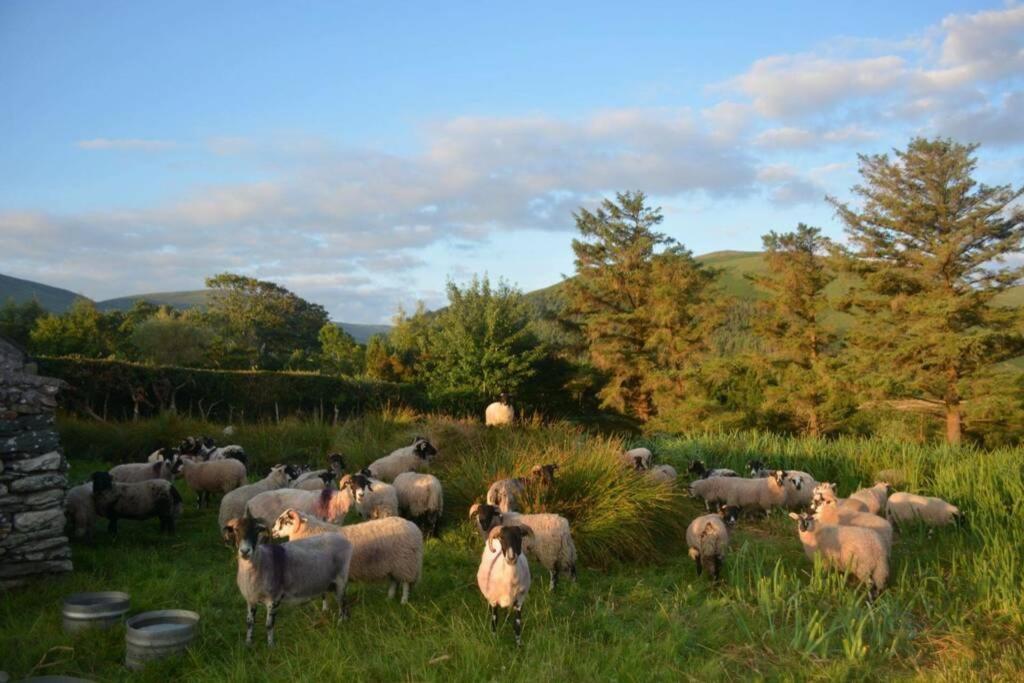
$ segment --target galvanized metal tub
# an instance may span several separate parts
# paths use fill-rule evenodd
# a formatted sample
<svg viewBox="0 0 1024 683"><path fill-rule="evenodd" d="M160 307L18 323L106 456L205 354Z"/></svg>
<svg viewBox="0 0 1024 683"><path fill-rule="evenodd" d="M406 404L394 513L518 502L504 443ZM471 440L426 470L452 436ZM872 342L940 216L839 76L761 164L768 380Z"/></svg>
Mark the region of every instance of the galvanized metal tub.
<svg viewBox="0 0 1024 683"><path fill-rule="evenodd" d="M126 623L126 666L131 669L141 669L149 661L166 657L184 651L192 641L200 618L197 613L185 610L162 610L139 614L128 619Z"/></svg>
<svg viewBox="0 0 1024 683"><path fill-rule="evenodd" d="M120 623L130 607L130 597L127 593L115 591L99 592L76 593L65 598L62 611L64 631L71 633L94 627L107 628Z"/></svg>

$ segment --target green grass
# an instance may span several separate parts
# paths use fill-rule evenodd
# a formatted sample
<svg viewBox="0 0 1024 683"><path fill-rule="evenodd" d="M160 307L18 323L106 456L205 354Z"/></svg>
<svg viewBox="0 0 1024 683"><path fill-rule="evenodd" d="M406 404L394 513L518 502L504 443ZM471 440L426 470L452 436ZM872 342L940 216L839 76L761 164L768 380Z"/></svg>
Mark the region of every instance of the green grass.
<svg viewBox="0 0 1024 683"><path fill-rule="evenodd" d="M100 529L93 545L74 544L75 573L5 593L0 601L0 667L14 676L67 673L103 680L270 680L293 679L503 681L786 679L857 680L904 678L960 680L1019 680L1024 673L1024 610L1021 605L1024 495L1023 450L983 452L853 440L822 442L746 434L654 438L646 443L681 472L695 455L714 465L740 467L752 455L838 481L843 493L885 467L902 469L909 489L941 495L961 505L971 522L966 529L904 530L893 548L891 587L872 605L861 591L806 561L791 522L780 514L742 524L735 532L723 579L717 586L696 575L678 529L703 510L693 501L648 487L628 474L606 469L620 442L559 424L494 431L456 420L396 413L363 417L338 426L291 423L241 428L237 436L262 466L290 454L319 458L329 449L340 449L360 464L423 432L442 450L434 470L446 485L446 517L441 537L427 542L424 575L406 608L387 601L383 585L351 585L352 618L339 628L313 604L283 607L277 623L278 648L266 649L261 617L254 648L244 647L244 606L234 583L234 554L218 542L215 511L186 510L175 539L161 538L155 522L124 523L116 542ZM553 596L538 579L526 603L523 647L515 650L509 623L494 637L488 632L485 605L474 584L481 543L464 519L467 506L494 474L521 473L532 463L560 461L564 476L555 489L532 496L530 506L562 511L572 519L582 561L578 584L563 584ZM130 675L123 667L123 629L66 636L60 631L60 600L71 591L121 589L132 594L132 612L173 607L194 609L202 615L199 637L189 653ZM83 458L88 441L93 454L152 451L150 440L190 430L213 432L216 427L169 419L115 427L64 419L62 428L77 480L102 464ZM599 496L619 496L622 506L601 505ZM116 448L108 444L115 438L132 444Z"/></svg>

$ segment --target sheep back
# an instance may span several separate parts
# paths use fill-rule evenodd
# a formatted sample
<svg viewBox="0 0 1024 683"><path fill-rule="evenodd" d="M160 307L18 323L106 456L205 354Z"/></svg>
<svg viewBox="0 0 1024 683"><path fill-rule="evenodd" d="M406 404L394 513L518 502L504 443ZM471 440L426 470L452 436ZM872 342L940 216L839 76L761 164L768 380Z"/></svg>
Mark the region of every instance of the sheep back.
<svg viewBox="0 0 1024 683"><path fill-rule="evenodd" d="M409 517L415 518L430 514L435 514L439 516L443 513L443 490L440 480L433 475L406 472L397 476L393 483L401 512Z"/></svg>

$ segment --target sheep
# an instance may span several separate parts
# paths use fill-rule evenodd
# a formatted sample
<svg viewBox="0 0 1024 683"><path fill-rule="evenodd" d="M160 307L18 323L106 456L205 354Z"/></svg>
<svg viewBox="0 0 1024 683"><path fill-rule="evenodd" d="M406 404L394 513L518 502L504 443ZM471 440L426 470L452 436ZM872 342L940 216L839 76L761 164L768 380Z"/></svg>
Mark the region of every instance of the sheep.
<svg viewBox="0 0 1024 683"><path fill-rule="evenodd" d="M352 494L348 487L337 489L323 489L319 491L306 491L297 489L283 488L259 493L246 503L246 514L250 514L269 528L284 510L292 508L332 523L342 524L354 502Z"/></svg>
<svg viewBox="0 0 1024 683"><path fill-rule="evenodd" d="M509 395L506 393L501 393L498 401L488 405L485 411L485 422L486 426L501 426L513 424L515 413L514 409L508 402Z"/></svg>
<svg viewBox="0 0 1024 683"><path fill-rule="evenodd" d="M930 526L944 526L954 522L963 522L964 517L959 508L937 497L930 497L904 492L898 492L892 494L888 499L886 510L886 516L889 522L895 524L905 522L920 521Z"/></svg>
<svg viewBox="0 0 1024 683"><path fill-rule="evenodd" d="M814 476L807 472L789 469L787 473L792 479L802 479L802 485L798 490L803 492L796 497L800 505L805 506L810 505L814 487L818 484ZM747 462L747 467L752 478L765 478L771 475L775 470L767 466L760 460L751 460Z"/></svg>
<svg viewBox="0 0 1024 683"><path fill-rule="evenodd" d="M848 500L856 500L864 503L871 514L878 515L885 515L886 508L888 497L891 491L891 486L888 482L882 481L878 481L871 487L858 490L849 496Z"/></svg>
<svg viewBox="0 0 1024 683"><path fill-rule="evenodd" d="M812 494L812 501L811 506L812 510L816 510L825 500L835 500L840 512L869 512L867 505L862 501L854 499L841 499L836 496L836 484L824 482L814 487Z"/></svg>
<svg viewBox="0 0 1024 683"><path fill-rule="evenodd" d="M813 502L813 492L818 483L806 473L792 470L788 472L785 480L786 496L785 507L790 510L800 510L811 506Z"/></svg>
<svg viewBox="0 0 1024 683"><path fill-rule="evenodd" d="M332 488L335 476L333 472L328 470L318 470L312 473L316 476L303 478L305 474L291 484L292 488L309 491L318 491L327 488Z"/></svg>
<svg viewBox="0 0 1024 683"><path fill-rule="evenodd" d="M521 514L512 512L503 513L495 507L487 504L474 504L469 511L470 518L475 518L481 535L486 536L495 526L510 525L521 525L529 527L534 533L525 551L548 570L550 575L549 590L555 590L561 573L568 573L573 582L577 579L576 568L577 555L568 520L560 515L551 513Z"/></svg>
<svg viewBox="0 0 1024 683"><path fill-rule="evenodd" d="M686 539L689 549L688 554L695 562L696 572L699 576L705 568L713 581L718 579L729 541L728 527L734 524L739 513L739 509L721 505L718 513L703 515L693 520L686 529Z"/></svg>
<svg viewBox="0 0 1024 683"><path fill-rule="evenodd" d="M522 617L522 608L530 588L531 580L529 565L524 554L523 541L532 537L533 533L529 526L516 525L494 527L487 535L477 574L477 583L490 608L490 619L492 632L497 632L498 608L512 609L514 613L514 629L517 646L521 645ZM496 539L499 544L498 548L493 545Z"/></svg>
<svg viewBox="0 0 1024 683"><path fill-rule="evenodd" d="M399 584L402 589L401 604L407 604L410 587L418 582L422 573L423 553L423 534L414 523L399 517L390 517L342 527L315 518L293 509L287 509L277 518L271 532L274 538L288 537L292 541L336 532L353 544L353 554L349 576L350 580L360 582L389 581L388 599L394 598Z"/></svg>
<svg viewBox="0 0 1024 683"><path fill-rule="evenodd" d="M787 473L782 470L777 470L773 476L761 479L725 478L728 483L725 489L725 503L730 506L735 506L748 511L756 510L766 512L775 507L782 507L786 504L787 496L785 484Z"/></svg>
<svg viewBox="0 0 1024 683"><path fill-rule="evenodd" d="M646 476L655 481L661 483L673 483L677 477L677 471L671 466L664 463L659 465L654 465L651 469L646 472Z"/></svg>
<svg viewBox="0 0 1024 683"><path fill-rule="evenodd" d="M258 494L287 486L292 477L291 473L297 473L293 466L287 465L275 465L264 479L235 489L225 494L221 501L218 519L219 528L223 528L227 521L244 515L246 504Z"/></svg>
<svg viewBox="0 0 1024 683"><path fill-rule="evenodd" d="M798 536L809 559L813 560L816 554L821 556L825 564L831 568L843 571L849 570L856 578L868 587L870 599L874 599L886 585L889 573L888 548L879 534L865 527L824 524L805 513L790 513L789 517L798 522Z"/></svg>
<svg viewBox="0 0 1024 683"><path fill-rule="evenodd" d="M169 482L173 480L175 473L171 462L163 460L150 463L127 463L115 466L108 471L114 481L122 483L135 483L153 479L165 480Z"/></svg>
<svg viewBox="0 0 1024 683"><path fill-rule="evenodd" d="M693 460L688 467L688 472L700 478L705 479L713 477L737 477L738 475L734 470L726 468L707 468L702 460Z"/></svg>
<svg viewBox="0 0 1024 683"><path fill-rule="evenodd" d="M488 489L485 500L488 504L497 506L502 512L519 511L518 497L524 493L531 481L549 485L554 482L555 472L559 467L556 463L533 466L529 479L523 477L497 480Z"/></svg>
<svg viewBox="0 0 1024 683"><path fill-rule="evenodd" d="M91 480L68 490L65 499L65 506L66 516L72 528L75 538L91 540L94 528L97 513L93 496L93 486Z"/></svg>
<svg viewBox="0 0 1024 683"><path fill-rule="evenodd" d="M625 451L619 456L623 463L628 468L638 470L645 470L650 469L653 459L653 454L649 449L640 447Z"/></svg>
<svg viewBox="0 0 1024 683"><path fill-rule="evenodd" d="M169 481L158 479L130 483L118 482L107 472L95 472L92 476L92 494L96 513L108 519L108 532L116 536L119 518L141 520L156 517L160 519L160 530L174 534L175 518L180 516L182 499L179 493Z"/></svg>
<svg viewBox="0 0 1024 683"><path fill-rule="evenodd" d="M197 495L197 508L201 508L204 503L209 503L212 494L219 493L225 494L247 484L247 474L245 465L236 459L224 459L207 462L194 462L179 457L175 462L173 472L176 474L180 472L189 486Z"/></svg>
<svg viewBox="0 0 1024 683"><path fill-rule="evenodd" d="M751 478L764 478L770 475L773 470L765 465L764 461L758 460L747 460L746 467L749 472Z"/></svg>
<svg viewBox="0 0 1024 683"><path fill-rule="evenodd" d="M209 450L203 452L204 459L208 461L215 461L223 459L234 459L244 464L248 465L248 458L242 446L238 445L230 445L221 447L215 447Z"/></svg>
<svg viewBox="0 0 1024 683"><path fill-rule="evenodd" d="M237 429L232 425L226 425L222 431L222 435L226 437L230 437L234 435Z"/></svg>
<svg viewBox="0 0 1024 683"><path fill-rule="evenodd" d="M160 462L165 460L168 461L173 461L177 454L175 450L171 448L164 447L155 451L148 456L147 462L152 463Z"/></svg>
<svg viewBox="0 0 1024 683"><path fill-rule="evenodd" d="M299 540L281 544L259 544L268 530L257 520L247 514L244 518L231 520L222 530L225 541L233 542L237 550L237 566L236 582L247 605L246 645L252 644L256 613L259 604L265 604L267 611L266 626L268 647L274 646L274 624L277 609L282 602L303 602L322 594L322 610L327 611L327 593L333 589L339 609L339 622L345 618L344 597L353 553L352 544L340 535L329 535L322 538Z"/></svg>
<svg viewBox="0 0 1024 683"><path fill-rule="evenodd" d="M398 496L394 486L368 476L368 471L364 470L345 479L345 483L349 488L354 499L356 510L362 519L376 519L393 516L398 516L399 512Z"/></svg>
<svg viewBox="0 0 1024 683"><path fill-rule="evenodd" d="M835 499L831 498L823 501L813 516L823 524L831 524L847 526L856 526L873 530L880 535L885 544L887 549L891 548L893 540L893 532L892 525L886 520L873 513L863 512L840 511L839 507Z"/></svg>
<svg viewBox="0 0 1024 683"><path fill-rule="evenodd" d="M414 521L422 518L425 527L429 533L436 536L437 527L443 513L443 490L440 480L433 475L410 472L399 474L395 479L393 485L398 499L399 509L403 516Z"/></svg>
<svg viewBox="0 0 1024 683"><path fill-rule="evenodd" d="M343 475L346 466L343 456L339 453L332 453L328 458L328 468L315 470L307 470L303 472L296 478L294 486L308 490L316 490L311 489L306 486L296 486L316 478L328 484L334 477ZM328 472L332 475L329 479L323 476ZM317 489L323 487L317 485Z"/></svg>
<svg viewBox="0 0 1024 683"><path fill-rule="evenodd" d="M437 451L429 441L422 437L417 436L411 445L396 450L388 455L376 460L367 467L371 476L382 481L392 481L399 473L410 471L421 471L426 468L432 458L436 455Z"/></svg>
<svg viewBox="0 0 1024 683"><path fill-rule="evenodd" d="M690 483L688 488L689 496L702 499L705 504L705 509L709 511L713 509L717 509L718 505L726 502L727 498L727 492L733 482L738 480L738 478L730 477L711 477L704 479L699 479Z"/></svg>

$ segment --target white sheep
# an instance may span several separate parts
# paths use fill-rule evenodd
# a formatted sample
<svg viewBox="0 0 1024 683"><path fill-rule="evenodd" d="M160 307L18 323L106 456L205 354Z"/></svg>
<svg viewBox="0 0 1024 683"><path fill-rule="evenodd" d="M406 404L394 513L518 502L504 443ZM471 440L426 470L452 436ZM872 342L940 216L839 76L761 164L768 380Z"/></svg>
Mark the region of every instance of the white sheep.
<svg viewBox="0 0 1024 683"><path fill-rule="evenodd" d="M821 557L826 566L839 571L849 571L869 588L869 593L872 600L885 587L889 574L888 548L878 533L864 527L823 524L807 514L789 513L790 517L798 522L798 535L807 556L812 562L816 555Z"/></svg>
<svg viewBox="0 0 1024 683"><path fill-rule="evenodd" d="M786 470L787 474L786 484L787 492L786 507L791 510L799 510L813 505L814 488L818 486L817 480L807 472L795 470ZM746 464L752 478L765 478L771 475L775 470L766 467L762 460L750 460Z"/></svg>
<svg viewBox="0 0 1024 683"><path fill-rule="evenodd" d="M848 499L838 498L836 494L836 483L823 482L816 486L812 492L812 510L817 510L825 500L835 500L840 512L869 512L867 505L862 501L854 499Z"/></svg>
<svg viewBox="0 0 1024 683"><path fill-rule="evenodd" d="M421 576L423 559L423 534L415 524L399 517L391 517L363 522L343 527L319 520L304 513L290 509L283 512L277 519L271 532L273 537L296 540L334 533L340 534L352 543L353 555L349 573L350 580L360 582L389 581L388 599L394 598L399 584L402 590L401 604L407 604L410 587L418 582Z"/></svg>
<svg viewBox="0 0 1024 683"><path fill-rule="evenodd" d="M498 401L488 405L485 411L485 422L486 426L501 426L513 424L515 413L514 409L508 401L509 397L507 393L502 393Z"/></svg>
<svg viewBox="0 0 1024 683"><path fill-rule="evenodd" d="M173 481L174 473L171 462L162 459L151 463L126 463L112 467L109 472L114 481L124 483L134 483L154 479Z"/></svg>
<svg viewBox="0 0 1024 683"><path fill-rule="evenodd" d="M553 463L543 464L532 467L530 477L521 477L497 480L488 489L485 500L488 504L496 506L503 512L516 511L520 509L518 498L525 492L528 485L533 482L543 485L551 485L554 481L555 473L559 466Z"/></svg>
<svg viewBox="0 0 1024 683"><path fill-rule="evenodd" d="M161 479L154 479L128 483L115 481L108 472L97 472L92 475L92 494L96 513L108 519L108 530L112 535L117 533L119 519L143 520L155 517L160 520L160 530L174 534L175 520L181 513L181 496L169 481Z"/></svg>
<svg viewBox="0 0 1024 683"><path fill-rule="evenodd" d="M179 457L175 462L173 473L181 473L188 485L197 495L197 508L201 508L204 503L209 503L212 495L218 493L225 494L247 484L246 466L237 459L224 459L206 462L194 462Z"/></svg>
<svg viewBox="0 0 1024 683"><path fill-rule="evenodd" d="M848 500L856 500L864 503L870 513L876 515L885 515L888 497L891 491L891 486L888 482L880 481L875 483L872 487L860 489L849 496Z"/></svg>
<svg viewBox="0 0 1024 683"><path fill-rule="evenodd" d="M959 508L939 498L925 496L904 492L898 492L892 494L888 499L886 510L887 519L894 524L908 522L919 521L931 526L944 526L956 522L961 522L964 518Z"/></svg>
<svg viewBox="0 0 1024 683"><path fill-rule="evenodd" d="M720 477L726 483L725 494L725 503L729 506L735 506L747 511L755 510L765 512L777 507L785 507L787 496L785 485L786 471L776 470L773 476L765 478L750 479L734 477Z"/></svg>
<svg viewBox="0 0 1024 683"><path fill-rule="evenodd" d="M261 540L268 530L252 516L230 520L223 530L224 540L233 541L237 549L237 567L236 582L248 606L246 644L251 646L258 604L265 604L267 611L266 627L268 646L274 646L274 624L277 609L282 602L304 602L319 595L323 596L322 609L327 610L327 594L333 590L339 609L339 622L345 617L344 598L353 551L351 543L340 535L332 534L320 538L291 541L287 543L260 545Z"/></svg>
<svg viewBox="0 0 1024 683"><path fill-rule="evenodd" d="M323 489L319 491L306 491L298 489L284 488L259 493L246 503L246 514L250 514L269 528L284 510L292 508L329 522L341 524L354 504L352 494L347 486L340 489Z"/></svg>
<svg viewBox="0 0 1024 683"><path fill-rule="evenodd" d="M688 467L688 472L698 477L703 479L715 477L737 477L738 475L734 470L726 468L707 468L705 464L702 460L693 460Z"/></svg>
<svg viewBox="0 0 1024 683"><path fill-rule="evenodd" d="M265 478L254 483L242 486L231 491L224 495L221 501L218 517L219 527L223 528L228 520L244 516L246 504L257 495L264 492L279 489L287 486L290 480L289 472L290 466L276 464Z"/></svg>
<svg viewBox="0 0 1024 683"><path fill-rule="evenodd" d="M362 472L343 478L345 484L349 489L355 502L355 508L362 519L376 519L399 515L399 506L397 493L394 486L366 475L367 469Z"/></svg>
<svg viewBox="0 0 1024 683"><path fill-rule="evenodd" d="M367 467L371 477L384 481L392 481L399 473L410 471L423 471L429 464L431 460L438 452L429 441L422 437L417 436L411 445L396 450L388 455L376 460Z"/></svg>
<svg viewBox="0 0 1024 683"><path fill-rule="evenodd" d="M65 504L66 516L72 527L75 538L91 540L93 533L97 514L93 497L93 486L91 481L69 489L65 498Z"/></svg>
<svg viewBox="0 0 1024 683"><path fill-rule="evenodd" d="M443 513L444 506L442 485L438 478L430 474L423 474L412 472L405 472L396 477L393 484L397 496L400 511L403 516L414 521L423 520L424 525L429 533L436 535L437 527Z"/></svg>
<svg viewBox="0 0 1024 683"><path fill-rule="evenodd" d="M677 479L677 472L672 466L665 464L654 465L645 475L655 482L672 484Z"/></svg>
<svg viewBox="0 0 1024 683"><path fill-rule="evenodd" d="M524 554L524 539L529 539L532 533L530 527L516 526L497 526L488 533L477 574L477 583L490 608L490 617L492 632L497 632L498 608L512 609L514 613L514 629L517 646L521 644L522 618L522 608L530 588L531 580L529 565ZM493 545L496 540L499 546Z"/></svg>
<svg viewBox="0 0 1024 683"><path fill-rule="evenodd" d="M533 533L525 551L549 571L550 578L549 589L554 590L561 574L568 573L572 580L576 581L576 567L577 555L568 520L564 517L551 513L521 514L512 512L503 513L495 507L487 504L474 504L469 511L470 518L476 518L479 532L485 537L495 527L505 525L522 525L530 528Z"/></svg>
<svg viewBox="0 0 1024 683"><path fill-rule="evenodd" d="M713 581L718 579L729 541L728 526L735 523L739 509L722 506L718 513L703 515L693 520L687 527L686 538L689 556L695 561L696 571L699 576L705 568Z"/></svg>
<svg viewBox="0 0 1024 683"><path fill-rule="evenodd" d="M173 449L165 447L157 450L150 454L147 459L147 462L154 463L166 460L172 463L177 454Z"/></svg>
<svg viewBox="0 0 1024 683"><path fill-rule="evenodd" d="M709 511L726 502L731 483L737 479L733 477L710 477L705 479L699 479L690 483L688 489L690 496L704 500L705 509Z"/></svg>
<svg viewBox="0 0 1024 683"><path fill-rule="evenodd" d="M887 548L891 548L893 540L893 532L892 525L885 519L875 514L867 512L861 512L841 511L834 499L825 499L814 514L815 519L824 524L830 524L861 527L871 529L880 535Z"/></svg>
<svg viewBox="0 0 1024 683"><path fill-rule="evenodd" d="M309 491L318 491L327 488L332 488L334 484L335 475L332 471L326 470L317 470L311 473L306 473L290 485L293 488ZM315 476L306 476L306 474L312 474Z"/></svg>
<svg viewBox="0 0 1024 683"><path fill-rule="evenodd" d="M638 447L624 452L619 456L624 465L630 469L638 470L649 470L653 462L653 454L648 448Z"/></svg>

